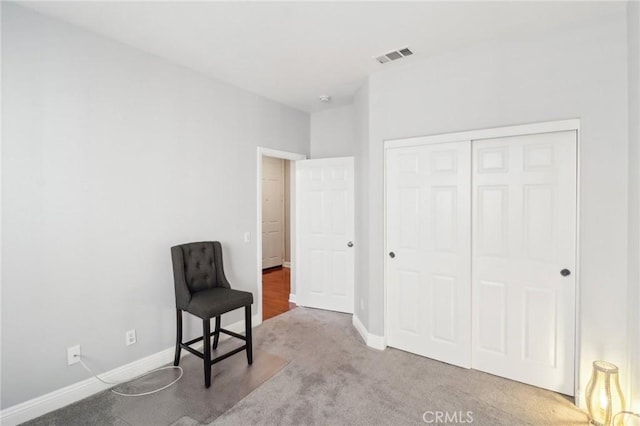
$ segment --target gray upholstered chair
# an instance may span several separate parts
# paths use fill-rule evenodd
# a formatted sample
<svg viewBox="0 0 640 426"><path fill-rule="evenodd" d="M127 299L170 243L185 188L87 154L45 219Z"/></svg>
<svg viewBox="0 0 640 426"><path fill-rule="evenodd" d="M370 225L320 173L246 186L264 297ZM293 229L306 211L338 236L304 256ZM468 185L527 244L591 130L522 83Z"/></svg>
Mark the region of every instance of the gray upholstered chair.
<svg viewBox="0 0 640 426"><path fill-rule="evenodd" d="M181 348L203 359L204 363L205 387L210 387L212 365L246 349L248 363L252 364L251 307L253 300L252 293L232 289L224 274L221 243L217 242L198 242L179 245L171 248L174 277L177 314L177 334L174 365L179 365ZM220 328L221 314L243 307L245 308L245 336ZM203 336L186 342L182 342L182 314L183 310L203 319ZM211 348L216 349L219 341L220 332L245 341L244 345L211 360ZM189 346L203 339L203 353L199 352ZM215 318L215 327L213 333L210 332L210 318ZM213 346L209 339L214 336Z"/></svg>

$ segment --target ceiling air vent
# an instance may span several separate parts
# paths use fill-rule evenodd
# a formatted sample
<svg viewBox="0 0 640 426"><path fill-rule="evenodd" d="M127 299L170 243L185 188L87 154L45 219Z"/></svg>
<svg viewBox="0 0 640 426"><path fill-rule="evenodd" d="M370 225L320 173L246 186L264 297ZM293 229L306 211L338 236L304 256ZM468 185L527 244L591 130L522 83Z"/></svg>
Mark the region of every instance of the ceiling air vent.
<svg viewBox="0 0 640 426"><path fill-rule="evenodd" d="M399 50L389 52L384 55L377 57L376 59L380 64L384 64L408 56L413 55L413 52L408 48L404 48Z"/></svg>

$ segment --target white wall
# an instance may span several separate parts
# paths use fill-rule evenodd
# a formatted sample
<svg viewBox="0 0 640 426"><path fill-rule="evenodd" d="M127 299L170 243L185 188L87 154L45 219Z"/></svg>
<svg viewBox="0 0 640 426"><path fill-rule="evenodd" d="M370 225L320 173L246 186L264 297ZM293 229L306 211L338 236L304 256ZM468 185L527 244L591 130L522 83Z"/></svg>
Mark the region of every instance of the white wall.
<svg viewBox="0 0 640 426"><path fill-rule="evenodd" d="M311 134L310 138L311 144L311 159L321 158L334 157L353 156L356 136L355 110L353 104L340 107L334 108L311 114Z"/></svg>
<svg viewBox="0 0 640 426"><path fill-rule="evenodd" d="M627 230L628 201L627 49L625 3L612 3L613 19L585 28L568 28L561 32L532 35L524 38L492 42L421 61L417 61L372 75L369 82L370 98L368 184L358 186L356 192L368 191L368 206L359 209L358 221L370 220L368 280L369 333L382 334L384 322L383 261L383 140L580 117L582 125L580 152L581 169L580 242L580 322L580 388L585 388L593 359L605 359L622 366L627 365Z"/></svg>
<svg viewBox="0 0 640 426"><path fill-rule="evenodd" d="M372 311L368 309L369 303L369 217L367 213L369 201L368 190L369 180L369 86L368 80L357 92L354 97L354 103L356 131L354 154L355 211L355 287L354 300L355 306L354 313L365 327L369 328L369 315Z"/></svg>
<svg viewBox="0 0 640 426"><path fill-rule="evenodd" d="M79 365L66 366L66 348L80 343L83 354L97 370L105 371L173 346L175 335L175 306L169 247L193 240L221 240L224 250L226 272L233 286L256 293L256 146L309 154L309 115L205 77L187 69L10 3L2 2L3 125L2 134L2 404L5 408L89 377ZM125 330L137 328L138 344L126 348L124 341ZM200 332L200 322L189 322L187 336ZM253 233L252 244L242 243L245 230ZM225 322L240 320L241 312Z"/></svg>
<svg viewBox="0 0 640 426"><path fill-rule="evenodd" d="M629 377L636 378L631 384L630 407L636 411L640 411L640 276L640 1L628 2L628 69L629 91L629 293L628 302L629 324Z"/></svg>

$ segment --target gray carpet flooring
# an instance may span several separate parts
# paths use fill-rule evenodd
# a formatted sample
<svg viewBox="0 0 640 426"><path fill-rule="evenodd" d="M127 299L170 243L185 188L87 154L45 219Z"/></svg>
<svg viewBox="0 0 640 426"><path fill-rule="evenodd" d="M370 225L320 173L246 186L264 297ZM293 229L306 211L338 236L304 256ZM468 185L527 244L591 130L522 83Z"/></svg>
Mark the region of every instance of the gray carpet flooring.
<svg viewBox="0 0 640 426"><path fill-rule="evenodd" d="M588 424L587 415L572 404L566 396L473 370L464 369L390 348L380 351L366 347L351 323L351 316L313 309L297 308L265 323L256 334L256 343L262 350L290 360L289 364L272 378L214 421L211 425L375 425L446 424L446 417L441 417L441 422L434 421L437 412L457 417L457 424L471 423L475 425L569 425ZM181 419L183 425L191 425L187 419Z"/></svg>
<svg viewBox="0 0 640 426"><path fill-rule="evenodd" d="M136 397L124 397L105 391L28 422L28 426L74 426L95 425L106 426L110 425L125 426L167 426L188 415L197 424L206 424L226 411L272 376L288 363L285 359L257 349L254 353L254 365L248 366L244 352L215 365L212 370L212 385L208 390L204 386L203 364L200 359L190 354L183 357L180 364L184 371L183 378L168 389L148 396ZM114 387L119 391L125 393L139 393L162 387L178 377L178 370L163 370L126 384ZM217 354L223 353L243 343L235 339L230 339L220 343Z"/></svg>
<svg viewBox="0 0 640 426"><path fill-rule="evenodd" d="M202 385L201 361L190 355L183 358L185 377L177 386L145 400L121 401L115 395L105 392L40 418L34 424L92 424L196 426L205 425L377 425L461 424L486 425L588 425L587 415L573 405L568 398L558 394L477 371L460 368L390 348L378 351L367 347L351 324L351 315L304 308L297 308L265 322L254 330L254 345L256 352L253 366L247 368L245 356L237 355L216 366L211 389L206 392Z"/></svg>

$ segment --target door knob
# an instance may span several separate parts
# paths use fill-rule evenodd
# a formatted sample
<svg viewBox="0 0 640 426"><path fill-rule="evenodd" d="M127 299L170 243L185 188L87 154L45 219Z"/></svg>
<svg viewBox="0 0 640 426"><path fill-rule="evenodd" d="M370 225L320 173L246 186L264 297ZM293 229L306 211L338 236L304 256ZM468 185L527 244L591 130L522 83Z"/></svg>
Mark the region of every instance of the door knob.
<svg viewBox="0 0 640 426"><path fill-rule="evenodd" d="M395 258L395 253L393 252L389 252L389 256L392 258Z"/></svg>
<svg viewBox="0 0 640 426"><path fill-rule="evenodd" d="M562 269L560 272L560 274L564 277L569 276L571 273L572 272L568 269Z"/></svg>
<svg viewBox="0 0 640 426"><path fill-rule="evenodd" d="M353 245L354 245L352 241L349 241L347 244L348 247L353 247Z"/></svg>

